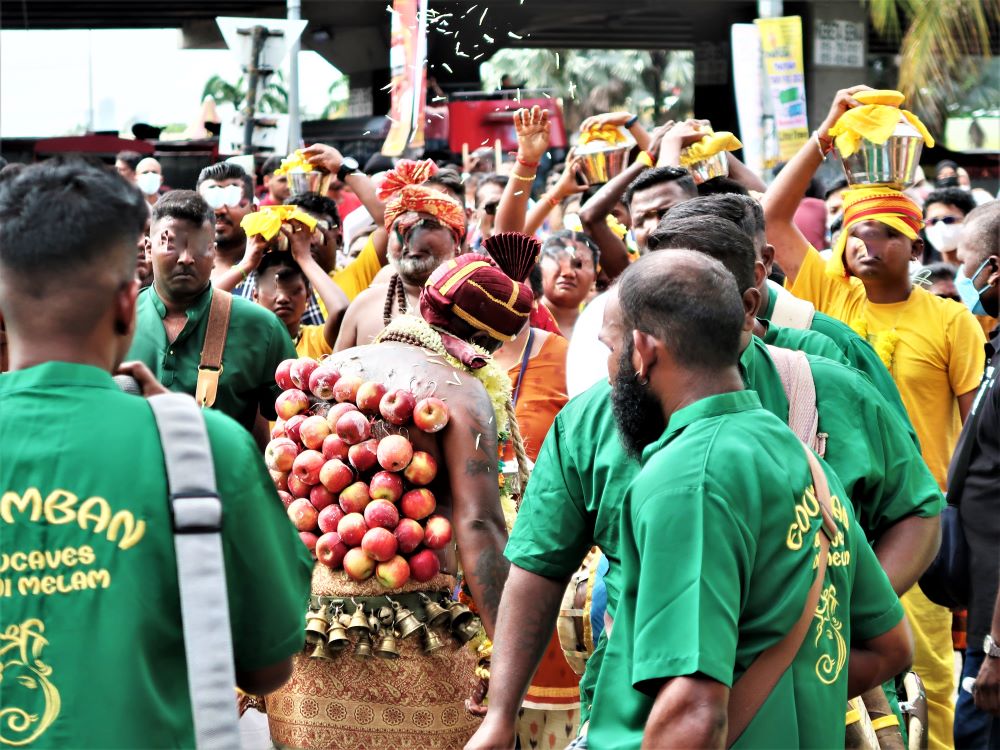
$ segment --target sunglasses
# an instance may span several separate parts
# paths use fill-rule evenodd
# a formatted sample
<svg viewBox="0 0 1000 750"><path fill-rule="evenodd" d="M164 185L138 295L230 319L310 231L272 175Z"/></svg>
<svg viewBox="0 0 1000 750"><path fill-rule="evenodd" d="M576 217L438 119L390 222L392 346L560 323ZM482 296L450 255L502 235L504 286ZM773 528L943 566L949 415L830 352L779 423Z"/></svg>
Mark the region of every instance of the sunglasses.
<svg viewBox="0 0 1000 750"><path fill-rule="evenodd" d="M939 223L942 223L946 225L951 225L962 221L958 218L953 216L943 216L926 220L926 224L929 226L934 226Z"/></svg>
<svg viewBox="0 0 1000 750"><path fill-rule="evenodd" d="M499 201L485 203L482 208L485 214L492 216L496 215L499 203Z"/></svg>
<svg viewBox="0 0 1000 750"><path fill-rule="evenodd" d="M216 210L224 207L236 207L242 204L243 200L243 189L241 185L233 185L223 186L214 185L202 187L199 192L211 208Z"/></svg>

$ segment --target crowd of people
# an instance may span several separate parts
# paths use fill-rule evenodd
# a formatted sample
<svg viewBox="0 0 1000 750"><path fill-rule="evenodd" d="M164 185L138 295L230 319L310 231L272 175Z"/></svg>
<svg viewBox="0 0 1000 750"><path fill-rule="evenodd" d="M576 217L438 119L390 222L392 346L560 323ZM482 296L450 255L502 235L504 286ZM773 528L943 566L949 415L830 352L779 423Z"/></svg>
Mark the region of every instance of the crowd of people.
<svg viewBox="0 0 1000 750"><path fill-rule="evenodd" d="M264 161L257 175L228 160L204 167L192 189L168 189L158 161L124 151L113 168L66 158L0 169L0 744L33 747L187 747L197 742L184 645L199 636L181 625L183 590L173 558L177 523L154 412L110 377L130 375L144 397L188 393L202 406L215 471L236 684L231 710L248 734L266 722L265 748L413 748L864 747L877 735L883 747L1000 748L1000 203L950 161L908 186L822 184L816 175L868 87L838 91L824 122L769 184L725 150L728 175L705 179L689 166L687 150L715 133L703 119L663 123L648 131L633 112L603 113L585 120L580 133L613 132L634 144L628 164L604 183L590 184L581 154L542 174L550 144L549 113L536 106L513 114L518 147L507 163L359 162L324 143ZM447 404L448 422L438 432L409 431L408 440L440 470L431 487L455 537L436 552L432 575L391 589L317 562L318 546L294 528L278 496L313 497L263 457L292 424L276 410L288 363L308 358L336 368L341 377L427 391ZM290 166L330 175L323 193L292 189ZM353 654L334 650L334 630L358 638ZM402 429L376 417L371 430L391 435ZM312 397L309 412L325 417L330 404Z"/></svg>

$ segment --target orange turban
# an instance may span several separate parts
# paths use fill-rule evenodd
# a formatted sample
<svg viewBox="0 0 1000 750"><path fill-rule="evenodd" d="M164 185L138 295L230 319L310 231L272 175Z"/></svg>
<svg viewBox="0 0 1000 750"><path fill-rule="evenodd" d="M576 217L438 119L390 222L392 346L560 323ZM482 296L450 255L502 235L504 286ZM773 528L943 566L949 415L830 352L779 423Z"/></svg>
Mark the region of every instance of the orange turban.
<svg viewBox="0 0 1000 750"><path fill-rule="evenodd" d="M459 241L466 231L466 218L464 208L450 196L421 184L437 172L437 167L430 159L420 162L409 160L401 160L392 172L388 173L379 190L378 197L385 202L385 227L388 232L400 216L409 212L418 212L432 215L452 230Z"/></svg>
<svg viewBox="0 0 1000 750"><path fill-rule="evenodd" d="M849 275L844 262L844 253L850 230L855 225L868 221L878 221L898 231L911 240L916 240L923 225L921 210L913 201L901 192L888 188L875 187L846 190L843 197L843 227L832 249L832 254L826 266L826 274L835 278L844 279Z"/></svg>

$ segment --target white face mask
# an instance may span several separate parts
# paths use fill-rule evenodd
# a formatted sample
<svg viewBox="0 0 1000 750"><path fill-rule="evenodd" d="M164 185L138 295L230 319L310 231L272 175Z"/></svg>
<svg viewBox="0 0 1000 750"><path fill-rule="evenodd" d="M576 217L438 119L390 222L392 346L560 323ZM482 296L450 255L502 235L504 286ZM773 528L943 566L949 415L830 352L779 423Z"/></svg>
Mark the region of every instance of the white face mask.
<svg viewBox="0 0 1000 750"><path fill-rule="evenodd" d="M940 252L949 252L955 250L957 247L961 230L961 224L946 224L940 222L935 225L926 227L925 231L926 235L936 250Z"/></svg>
<svg viewBox="0 0 1000 750"><path fill-rule="evenodd" d="M137 175L136 180L138 186L143 193L147 195L153 195L158 191L162 184L162 177L159 173L149 172Z"/></svg>

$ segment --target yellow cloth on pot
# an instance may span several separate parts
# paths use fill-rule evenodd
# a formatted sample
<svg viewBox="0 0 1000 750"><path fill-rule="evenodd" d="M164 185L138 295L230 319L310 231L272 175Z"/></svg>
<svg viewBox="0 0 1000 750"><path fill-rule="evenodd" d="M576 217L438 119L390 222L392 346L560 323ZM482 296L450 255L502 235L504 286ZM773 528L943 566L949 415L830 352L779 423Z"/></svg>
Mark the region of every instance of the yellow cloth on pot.
<svg viewBox="0 0 1000 750"><path fill-rule="evenodd" d="M681 166L686 168L710 158L723 151L733 151L742 148L742 144L733 133L726 131L714 132L709 130L705 137L689 146L681 152L680 159Z"/></svg>
<svg viewBox="0 0 1000 750"><path fill-rule="evenodd" d="M888 90L858 92L854 98L863 104L844 113L829 131L829 135L835 139L836 146L842 157L848 157L857 151L862 139L878 144L883 144L892 136L901 117L905 118L919 133L928 147L934 147L934 139L919 118L911 112L899 108L904 98L900 92Z"/></svg>
<svg viewBox="0 0 1000 750"><path fill-rule="evenodd" d="M579 145L584 145L594 141L600 141L615 145L626 143L628 139L621 131L619 127L612 125L604 125L590 128L582 133L579 140Z"/></svg>
<svg viewBox="0 0 1000 750"><path fill-rule="evenodd" d="M291 172L311 172L315 168L305 158L301 149L295 151L292 155L283 159L279 167L274 172L275 175L285 175Z"/></svg>
<svg viewBox="0 0 1000 750"><path fill-rule="evenodd" d="M247 214L241 221L240 225L248 237L259 234L263 236L265 240L272 240L280 231L281 225L294 219L300 221L311 230L315 229L317 225L316 219L295 205L272 205L270 206L262 206L258 211Z"/></svg>

